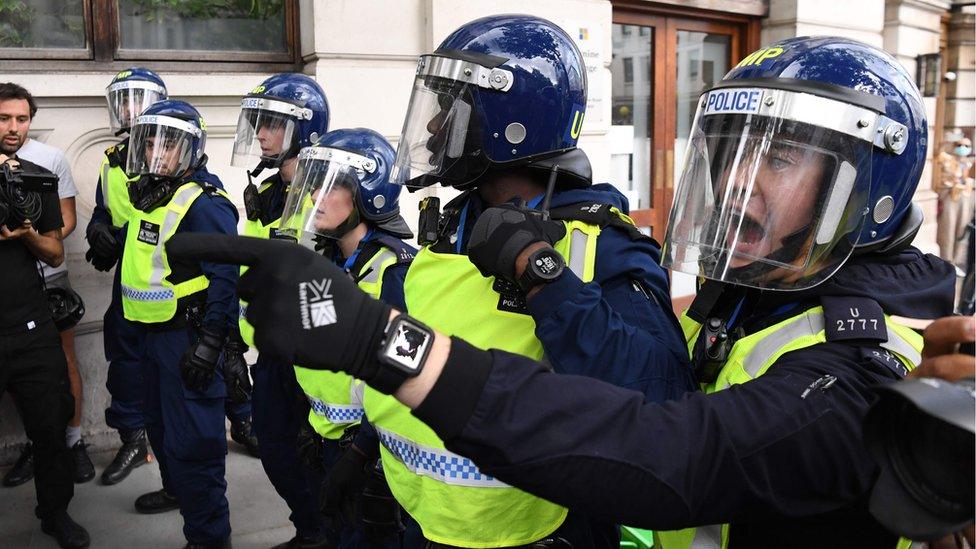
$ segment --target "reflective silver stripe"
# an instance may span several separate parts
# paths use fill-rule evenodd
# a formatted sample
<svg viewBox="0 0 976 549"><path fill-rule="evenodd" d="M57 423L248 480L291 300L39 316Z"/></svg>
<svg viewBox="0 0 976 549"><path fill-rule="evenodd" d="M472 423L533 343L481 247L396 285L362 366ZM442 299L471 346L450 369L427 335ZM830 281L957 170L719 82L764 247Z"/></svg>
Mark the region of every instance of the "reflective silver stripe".
<svg viewBox="0 0 976 549"><path fill-rule="evenodd" d="M452 485L486 488L509 488L510 486L484 473L469 459L449 451L418 444L390 431L377 427L380 439L386 449L414 474L429 477L444 483Z"/></svg>
<svg viewBox="0 0 976 549"><path fill-rule="evenodd" d="M265 110L282 114L310 121L313 115L311 109L302 107L295 104L268 98L248 96L243 98L241 102L241 109L256 110Z"/></svg>
<svg viewBox="0 0 976 549"><path fill-rule="evenodd" d="M382 274L380 267L383 263L389 259L396 259L396 254L385 248L377 254L368 264L370 268L367 274L359 281L370 284L375 284L379 282Z"/></svg>
<svg viewBox="0 0 976 549"><path fill-rule="evenodd" d="M749 376L755 378L764 364L768 362L776 352L793 341L801 337L815 335L824 330L824 321L822 313L809 313L803 315L786 325L779 328L756 344L743 361L743 368Z"/></svg>
<svg viewBox="0 0 976 549"><path fill-rule="evenodd" d="M160 115L140 115L136 120L134 125L154 125L171 127L192 135L196 137L200 137L204 134L200 128L184 120L173 117Z"/></svg>
<svg viewBox="0 0 976 549"><path fill-rule="evenodd" d="M162 95L166 95L166 89L153 82L137 80L130 80L128 81L115 82L107 87L107 92L113 92L125 89L143 89L153 91Z"/></svg>
<svg viewBox="0 0 976 549"><path fill-rule="evenodd" d="M743 368L749 376L755 378L759 373L762 367L782 348L798 338L817 335L825 328L823 314L819 312L812 312L803 315L790 323L776 330L756 344L743 361ZM888 341L879 345L884 348L896 353L916 365L920 364L921 358L920 353L910 343L889 327L887 327Z"/></svg>
<svg viewBox="0 0 976 549"><path fill-rule="evenodd" d="M361 405L353 404L341 404L329 403L307 394L306 395L312 410L315 414L324 418L333 424L351 424L359 422L362 418L364 414L364 410Z"/></svg>
<svg viewBox="0 0 976 549"><path fill-rule="evenodd" d="M162 282L166 272L164 257L165 242L169 235L176 227L182 216L180 212L174 211L173 206L178 207L183 214L187 205L194 198L203 191L201 187L195 184L188 184L174 196L166 207L167 211L164 218L157 243L152 252L151 259L152 271L149 278L149 286L146 292L154 292L168 290L172 294L172 289L164 287Z"/></svg>
<svg viewBox="0 0 976 549"><path fill-rule="evenodd" d="M910 343L889 327L885 327L887 328L888 341L880 344L880 346L899 355L909 361L915 366L919 365L921 361L921 357L920 352L913 347Z"/></svg>
<svg viewBox="0 0 976 549"><path fill-rule="evenodd" d="M109 199L109 173L111 170L111 163L107 161L103 161L101 177L101 187L103 202L103 204L107 210L111 213L112 209Z"/></svg>
<svg viewBox="0 0 976 549"><path fill-rule="evenodd" d="M488 68L466 60L435 55L421 55L418 63L417 76L421 78L431 76L470 84L485 88L503 92L509 91L514 83L514 74L510 71L499 67L493 68Z"/></svg>
<svg viewBox="0 0 976 549"><path fill-rule="evenodd" d="M586 261L586 250L589 239L589 235L579 229L573 229L570 236L569 265L570 270L582 280L584 276Z"/></svg>
<svg viewBox="0 0 976 549"><path fill-rule="evenodd" d="M353 378L350 384L350 402L362 406L364 401L364 393L365 383L360 380Z"/></svg>
<svg viewBox="0 0 976 549"><path fill-rule="evenodd" d="M695 535L690 547L693 549L722 549L722 530L723 526L721 524L696 527Z"/></svg>
<svg viewBox="0 0 976 549"><path fill-rule="evenodd" d="M338 149L320 146L312 146L301 149L298 156L299 161L306 160L319 160L332 163L340 164L370 173L374 172L376 168L376 163L371 159L362 155Z"/></svg>

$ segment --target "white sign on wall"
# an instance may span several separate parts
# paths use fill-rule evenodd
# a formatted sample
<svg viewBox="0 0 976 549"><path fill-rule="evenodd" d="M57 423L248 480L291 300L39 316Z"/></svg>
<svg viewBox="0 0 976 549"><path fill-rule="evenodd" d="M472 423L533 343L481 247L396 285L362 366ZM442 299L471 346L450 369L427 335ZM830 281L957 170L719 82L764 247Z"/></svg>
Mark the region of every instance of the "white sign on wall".
<svg viewBox="0 0 976 549"><path fill-rule="evenodd" d="M602 123L603 119L603 79L604 57L602 49L603 44L601 28L598 24L590 22L567 20L558 23L574 41L582 53L587 73L587 99L585 125Z"/></svg>

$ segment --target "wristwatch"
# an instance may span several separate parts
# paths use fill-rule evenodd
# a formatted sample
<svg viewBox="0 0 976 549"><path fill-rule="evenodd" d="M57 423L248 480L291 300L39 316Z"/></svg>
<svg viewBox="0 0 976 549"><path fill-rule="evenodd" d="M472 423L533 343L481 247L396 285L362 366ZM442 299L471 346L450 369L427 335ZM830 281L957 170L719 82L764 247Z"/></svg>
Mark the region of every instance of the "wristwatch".
<svg viewBox="0 0 976 549"><path fill-rule="evenodd" d="M434 330L406 314L400 314L392 320L387 328L385 337L378 352L380 367L374 379L368 381L372 387L386 394L393 394L407 379L417 376L421 372L434 340Z"/></svg>
<svg viewBox="0 0 976 549"><path fill-rule="evenodd" d="M546 247L535 251L529 256L526 268L517 281L520 288L526 293L539 284L543 284L551 282L560 276L565 267L565 261L561 255L552 248Z"/></svg>

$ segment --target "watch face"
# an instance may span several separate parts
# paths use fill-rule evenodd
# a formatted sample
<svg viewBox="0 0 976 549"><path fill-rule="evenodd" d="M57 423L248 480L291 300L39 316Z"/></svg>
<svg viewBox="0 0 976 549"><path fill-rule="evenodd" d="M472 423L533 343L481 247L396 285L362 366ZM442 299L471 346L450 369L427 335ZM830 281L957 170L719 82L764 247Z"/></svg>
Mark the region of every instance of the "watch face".
<svg viewBox="0 0 976 549"><path fill-rule="evenodd" d="M405 371L419 371L431 340L429 333L413 325L407 321L399 321L396 327L396 332L391 341L385 348L384 353L386 358L402 367Z"/></svg>
<svg viewBox="0 0 976 549"><path fill-rule="evenodd" d="M533 265L533 269L541 278L548 279L557 276L561 271L563 266L563 262L557 252L550 250L546 250L536 254L531 258Z"/></svg>

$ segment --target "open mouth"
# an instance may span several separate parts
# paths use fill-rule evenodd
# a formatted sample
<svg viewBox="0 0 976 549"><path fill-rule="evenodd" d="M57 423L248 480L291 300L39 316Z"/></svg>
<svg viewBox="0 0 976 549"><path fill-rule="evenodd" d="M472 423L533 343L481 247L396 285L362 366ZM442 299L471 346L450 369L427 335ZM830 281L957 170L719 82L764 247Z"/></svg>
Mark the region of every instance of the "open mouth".
<svg viewBox="0 0 976 549"><path fill-rule="evenodd" d="M746 244L754 244L762 240L765 236L766 231L763 226L754 217L744 213L741 218L739 230L739 242Z"/></svg>

